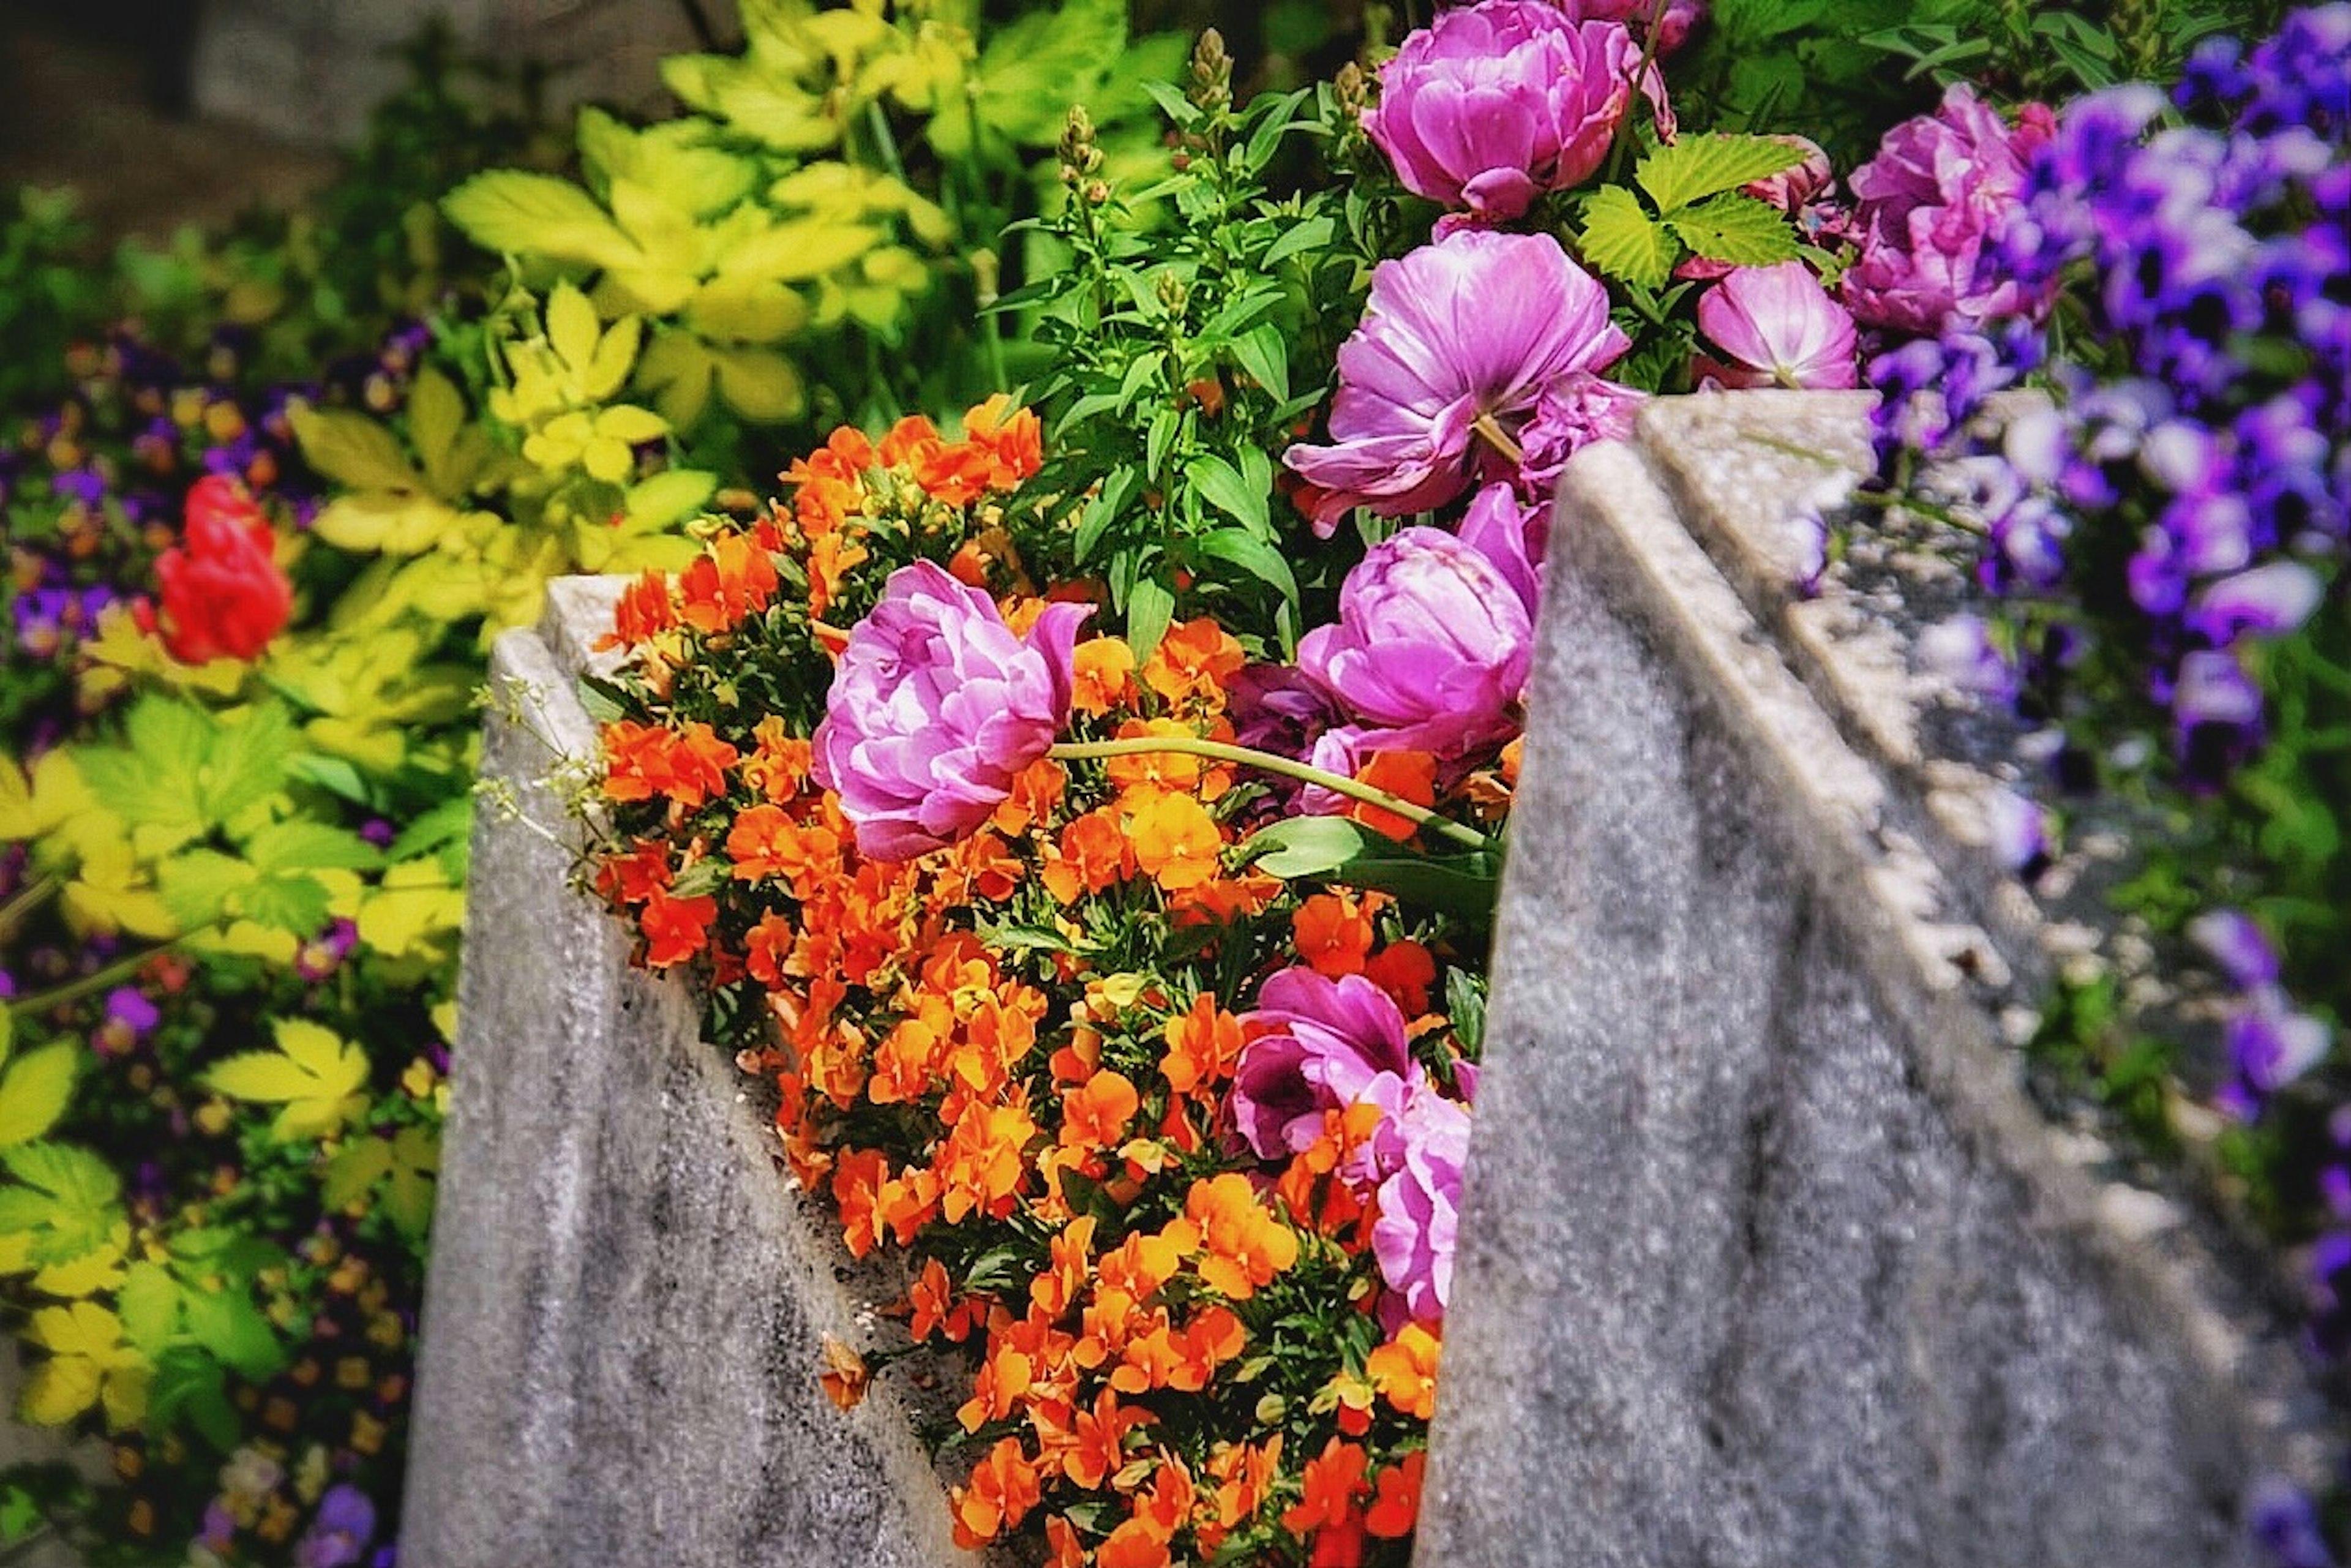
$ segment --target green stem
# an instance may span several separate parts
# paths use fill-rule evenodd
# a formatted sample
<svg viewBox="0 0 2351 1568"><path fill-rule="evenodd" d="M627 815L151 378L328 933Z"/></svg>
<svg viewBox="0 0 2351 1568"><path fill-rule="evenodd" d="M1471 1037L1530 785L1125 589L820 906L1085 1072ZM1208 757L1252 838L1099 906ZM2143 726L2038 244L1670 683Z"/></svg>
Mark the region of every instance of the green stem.
<svg viewBox="0 0 2351 1568"><path fill-rule="evenodd" d="M1628 98L1613 141L1604 181L1610 183L1617 183L1632 138L1632 129L1635 115L1645 99L1642 85L1653 65L1657 37L1668 0L1654 0L1645 37L1643 52L1630 81Z"/></svg>
<svg viewBox="0 0 2351 1568"><path fill-rule="evenodd" d="M20 998L7 1005L7 1011L17 1016L36 1016L134 977L148 962L177 946L178 938L119 960L82 978L37 995Z"/></svg>
<svg viewBox="0 0 2351 1568"><path fill-rule="evenodd" d="M896 141L880 99L876 98L867 99L866 110L869 130L877 152L890 172L903 184L908 183L906 172Z"/></svg>
<svg viewBox="0 0 2351 1568"><path fill-rule="evenodd" d="M1157 753L1180 753L1242 765L1318 786L1395 814L1469 849L1490 851L1498 847L1494 839L1381 789L1280 756L1228 743L1182 737L1148 737L1098 742L1071 742L1054 745L1047 755L1058 760L1088 760Z"/></svg>
<svg viewBox="0 0 2351 1568"><path fill-rule="evenodd" d="M52 874L40 877L22 889L4 904L0 904L0 940L5 940L24 918L60 889L64 883L60 877Z"/></svg>

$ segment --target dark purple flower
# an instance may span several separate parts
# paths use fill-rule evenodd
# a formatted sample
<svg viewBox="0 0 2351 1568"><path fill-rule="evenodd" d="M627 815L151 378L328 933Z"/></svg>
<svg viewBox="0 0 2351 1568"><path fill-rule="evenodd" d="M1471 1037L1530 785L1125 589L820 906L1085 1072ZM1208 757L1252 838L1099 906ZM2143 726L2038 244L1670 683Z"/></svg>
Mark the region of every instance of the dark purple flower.
<svg viewBox="0 0 2351 1568"><path fill-rule="evenodd" d="M2219 966L2237 989L2251 990L2276 983L2281 973L2276 949L2258 925L2241 911L2220 907L2208 912L2189 923L2187 933Z"/></svg>
<svg viewBox="0 0 2351 1568"><path fill-rule="evenodd" d="M373 1539L376 1524L375 1506L363 1491L347 1483L329 1488L320 1499L311 1527L296 1545L296 1568L350 1568L360 1562Z"/></svg>
<svg viewBox="0 0 2351 1568"><path fill-rule="evenodd" d="M1238 1128L1249 1147L1262 1159L1283 1159L1311 1145L1322 1134L1324 1111L1345 1108L1371 1092L1383 1075L1408 1084L1420 1074L1409 1053L1405 1018L1386 992L1359 975L1332 980L1311 969L1293 966L1270 977L1260 989L1258 1008L1241 1019L1250 1035L1238 1062L1232 1104Z"/></svg>
<svg viewBox="0 0 2351 1568"><path fill-rule="evenodd" d="M2258 1481L2246 1496L2246 1517L2251 1532L2269 1556L2271 1568L2336 1568L2336 1560L2327 1546L2314 1502L2305 1492L2283 1478L2272 1476Z"/></svg>

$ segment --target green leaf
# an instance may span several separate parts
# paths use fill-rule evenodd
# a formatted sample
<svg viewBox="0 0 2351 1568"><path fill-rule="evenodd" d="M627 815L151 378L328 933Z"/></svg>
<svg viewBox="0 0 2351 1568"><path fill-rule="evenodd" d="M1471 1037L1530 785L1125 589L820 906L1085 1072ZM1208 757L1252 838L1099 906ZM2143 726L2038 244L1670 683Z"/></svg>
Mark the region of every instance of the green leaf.
<svg viewBox="0 0 2351 1568"><path fill-rule="evenodd" d="M169 914L183 929L197 930L222 921L233 897L256 881L259 874L248 862L211 850L198 847L160 862L155 874L158 891Z"/></svg>
<svg viewBox="0 0 2351 1568"><path fill-rule="evenodd" d="M234 896L235 906L246 918L298 937L308 937L326 923L331 909L333 894L325 884L309 875L278 875L257 880Z"/></svg>
<svg viewBox="0 0 2351 1568"><path fill-rule="evenodd" d="M442 200L443 211L452 223L485 249L500 254L543 256L601 267L643 267L648 258L587 192L567 181L546 175L510 170L485 172L465 182Z"/></svg>
<svg viewBox="0 0 2351 1568"><path fill-rule="evenodd" d="M1105 476L1095 497L1086 506L1073 541L1073 553L1076 562L1082 565L1092 553L1117 516L1136 482L1137 472L1130 466L1119 466Z"/></svg>
<svg viewBox="0 0 2351 1568"><path fill-rule="evenodd" d="M1289 401L1290 386L1287 341L1277 324L1264 321L1232 341L1231 350L1239 367L1267 391L1278 404Z"/></svg>
<svg viewBox="0 0 2351 1568"><path fill-rule="evenodd" d="M122 1217L119 1208L120 1179L110 1165L87 1150L70 1145L34 1142L0 1150L0 1165L18 1185L0 1187L0 1234L28 1236L27 1260L37 1266L68 1263L104 1247Z"/></svg>
<svg viewBox="0 0 2351 1568"><path fill-rule="evenodd" d="M1661 213L1668 214L1706 196L1730 191L1794 166L1804 156L1800 150L1765 137L1708 133L1687 136L1646 156L1636 168L1635 179Z"/></svg>
<svg viewBox="0 0 2351 1568"><path fill-rule="evenodd" d="M1089 100L1123 49L1128 37L1126 0L1072 0L1055 10L1037 8L993 32L972 74L969 89L971 110L986 127L1010 140L1031 146L1049 146L1061 133L1070 102Z"/></svg>
<svg viewBox="0 0 2351 1568"><path fill-rule="evenodd" d="M1144 577L1135 580L1128 595L1126 639L1138 663L1150 657L1173 621L1176 603L1172 589L1155 577Z"/></svg>
<svg viewBox="0 0 2351 1568"><path fill-rule="evenodd" d="M1249 528L1253 535L1261 536L1269 530L1269 497L1263 491L1253 491L1231 465L1211 454L1201 454L1186 465L1185 478L1203 498Z"/></svg>
<svg viewBox="0 0 2351 1568"><path fill-rule="evenodd" d="M1293 255L1322 249L1332 242L1335 230L1334 221L1329 215L1317 215L1293 224L1265 251L1260 265L1268 270Z"/></svg>
<svg viewBox="0 0 2351 1568"><path fill-rule="evenodd" d="M1144 472L1146 478L1156 481L1160 478L1166 454L1177 433L1180 419L1175 411L1163 409L1154 418L1146 432Z"/></svg>
<svg viewBox="0 0 2351 1568"><path fill-rule="evenodd" d="M226 1394L226 1374L220 1362L200 1346L182 1343L158 1359L149 1397L150 1425L158 1433L168 1433L183 1426L192 1428L217 1450L225 1454L236 1446L242 1434L241 1425Z"/></svg>
<svg viewBox="0 0 2351 1568"><path fill-rule="evenodd" d="M205 821L215 826L231 823L246 810L283 790L300 738L288 710L281 704L270 703L247 710L241 723L223 724L215 733L203 771L195 781Z"/></svg>
<svg viewBox="0 0 2351 1568"><path fill-rule="evenodd" d="M1761 267L1796 258L1799 253L1799 239L1786 216L1768 204L1751 196L1734 193L1717 195L1667 216L1666 223L1690 249L1705 258L1739 267Z"/></svg>
<svg viewBox="0 0 2351 1568"><path fill-rule="evenodd" d="M352 489L404 495L419 493L426 488L390 430L371 417L355 412L300 407L291 415L291 423L305 461L318 472ZM429 418L443 418L428 393L427 413Z"/></svg>
<svg viewBox="0 0 2351 1568"><path fill-rule="evenodd" d="M252 834L244 847L256 868L266 873L339 869L367 871L380 868L385 858L383 852L354 833L316 821L297 819L266 826Z"/></svg>
<svg viewBox="0 0 2351 1568"><path fill-rule="evenodd" d="M1286 601L1297 601L1298 589L1290 566L1280 551L1261 537L1238 529L1227 528L1211 531L1196 541L1202 553L1235 565L1280 592Z"/></svg>
<svg viewBox="0 0 2351 1568"><path fill-rule="evenodd" d="M224 1364L247 1380L256 1382L268 1378L283 1365L286 1353L274 1329L241 1285L234 1290L186 1291L182 1303L190 1336Z"/></svg>
<svg viewBox="0 0 2351 1568"><path fill-rule="evenodd" d="M160 1263L142 1260L130 1265L117 1291L116 1307L125 1339L151 1361L158 1360L180 1329L183 1289L167 1267Z"/></svg>
<svg viewBox="0 0 2351 1568"><path fill-rule="evenodd" d="M1632 192L1621 186L1605 186L1594 193L1585 204L1579 245L1585 260L1604 274L1653 289L1664 287L1681 249L1677 240L1646 213Z"/></svg>
<svg viewBox="0 0 2351 1568"><path fill-rule="evenodd" d="M406 861L454 841L468 838L472 828L474 801L470 793L451 798L410 821L385 852L386 859L394 862Z"/></svg>
<svg viewBox="0 0 2351 1568"><path fill-rule="evenodd" d="M1285 880L1329 873L1380 840L1366 829L1346 818L1335 816L1303 816L1285 819L1258 831L1240 847L1254 869Z"/></svg>
<svg viewBox="0 0 2351 1568"><path fill-rule="evenodd" d="M10 1056L0 1051L0 1061L5 1061L5 1071L0 1071L0 1148L24 1145L48 1133L68 1105L82 1049L76 1042L62 1041Z"/></svg>

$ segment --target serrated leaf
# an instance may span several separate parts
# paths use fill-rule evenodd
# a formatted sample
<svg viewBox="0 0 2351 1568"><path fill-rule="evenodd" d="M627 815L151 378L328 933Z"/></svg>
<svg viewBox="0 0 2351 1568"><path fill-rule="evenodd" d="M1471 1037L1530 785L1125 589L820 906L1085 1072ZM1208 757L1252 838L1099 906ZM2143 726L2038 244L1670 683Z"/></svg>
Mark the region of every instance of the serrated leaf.
<svg viewBox="0 0 2351 1568"><path fill-rule="evenodd" d="M0 1148L25 1145L46 1134L62 1115L70 1100L81 1051L74 1042L59 1042L5 1057L5 1070L0 1070Z"/></svg>
<svg viewBox="0 0 2351 1568"><path fill-rule="evenodd" d="M225 1367L201 1346L181 1344L159 1358L151 1388L151 1421L158 1430L170 1432L184 1423L223 1454L235 1447L242 1434L236 1414L226 1395Z"/></svg>
<svg viewBox="0 0 2351 1568"><path fill-rule="evenodd" d="M1644 211L1635 194L1622 186L1605 186L1594 193L1585 204L1579 246L1586 261L1604 274L1652 289L1662 287L1669 279L1681 248L1679 241Z"/></svg>
<svg viewBox="0 0 2351 1568"><path fill-rule="evenodd" d="M290 713L282 704L272 702L246 710L240 722L221 724L195 783L204 820L211 825L231 825L246 810L270 799L285 788L290 761L300 740Z"/></svg>
<svg viewBox="0 0 2351 1568"><path fill-rule="evenodd" d="M131 1264L116 1294L116 1305L125 1338L152 1359L158 1356L180 1330L182 1288L167 1267L153 1261L142 1260Z"/></svg>
<svg viewBox="0 0 2351 1568"><path fill-rule="evenodd" d="M69 1262L103 1247L119 1221L120 1177L109 1164L88 1151L68 1144L33 1142L0 1150L0 1163L17 1185L0 1187L0 1233L29 1236L26 1258L36 1267Z"/></svg>
<svg viewBox="0 0 2351 1568"><path fill-rule="evenodd" d="M385 491L408 497L426 493L428 486L409 462L391 431L371 416L346 410L325 410L304 406L295 409L290 421L305 461L320 474L357 491Z"/></svg>
<svg viewBox="0 0 2351 1568"><path fill-rule="evenodd" d="M837 223L821 217L789 220L756 235L730 250L720 261L719 277L733 278L748 278L785 284L808 281L846 267L886 241L883 231L873 226Z"/></svg>
<svg viewBox="0 0 2351 1568"><path fill-rule="evenodd" d="M285 1350L266 1317L241 1287L230 1290L187 1291L182 1303L190 1336L227 1366L250 1382L265 1381L283 1365Z"/></svg>
<svg viewBox="0 0 2351 1568"><path fill-rule="evenodd" d="M236 894L234 903L242 917L262 926L297 937L307 937L322 928L331 913L333 894L324 883L307 875L280 874L257 880Z"/></svg>
<svg viewBox="0 0 2351 1568"><path fill-rule="evenodd" d="M1707 133L1686 136L1645 156L1635 170L1635 179L1662 214L1669 214L1707 196L1733 190L1795 166L1804 155L1800 150L1766 137Z"/></svg>
<svg viewBox="0 0 2351 1568"><path fill-rule="evenodd" d="M442 200L442 209L452 223L486 250L509 255L543 256L607 268L647 265L643 251L586 192L567 181L546 175L511 170L489 172L468 179Z"/></svg>
<svg viewBox="0 0 2351 1568"><path fill-rule="evenodd" d="M326 1136L362 1113L366 1100L358 1092L366 1082L370 1064L364 1052L323 1027L304 1019L278 1019L272 1025L277 1051L243 1053L223 1061L201 1076L205 1085L234 1099L285 1105L272 1128L274 1135L283 1140Z"/></svg>
<svg viewBox="0 0 2351 1568"><path fill-rule="evenodd" d="M211 850L198 847L159 862L155 873L158 891L167 912L183 929L194 930L215 924L224 917L233 895L256 880L258 873L248 862Z"/></svg>
<svg viewBox="0 0 2351 1568"><path fill-rule="evenodd" d="M392 1167L392 1150L387 1140L371 1137L354 1141L328 1163L321 1189L321 1201L329 1210L341 1210L363 1197Z"/></svg>
<svg viewBox="0 0 2351 1568"><path fill-rule="evenodd" d="M316 821L297 819L269 825L253 833L244 846L254 866L265 873L336 869L367 871L381 866L384 852L356 834Z"/></svg>
<svg viewBox="0 0 2351 1568"><path fill-rule="evenodd" d="M1732 192L1714 196L1668 216L1666 222L1678 238L1700 256L1738 267L1761 267L1795 258L1799 253L1798 236L1786 216L1762 200Z"/></svg>

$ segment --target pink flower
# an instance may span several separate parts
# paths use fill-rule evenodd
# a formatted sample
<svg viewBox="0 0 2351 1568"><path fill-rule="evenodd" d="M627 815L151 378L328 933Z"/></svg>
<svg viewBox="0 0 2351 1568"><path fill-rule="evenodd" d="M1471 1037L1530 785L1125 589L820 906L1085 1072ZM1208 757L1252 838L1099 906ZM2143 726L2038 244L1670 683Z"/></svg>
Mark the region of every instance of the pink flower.
<svg viewBox="0 0 2351 1568"><path fill-rule="evenodd" d="M1423 1074L1409 1054L1405 1020L1394 1000L1372 981L1353 974L1334 981L1309 968L1293 967L1268 977L1259 993L1259 1007L1241 1019L1253 1032L1238 1061L1232 1103L1240 1135L1261 1159L1280 1159L1311 1146L1321 1134L1325 1110L1344 1108L1366 1097L1390 1100Z"/></svg>
<svg viewBox="0 0 2351 1568"><path fill-rule="evenodd" d="M1389 1291L1379 1305L1384 1325L1392 1335L1408 1320L1432 1326L1442 1320L1447 1301L1457 1243L1458 1218L1468 1148L1470 1116L1466 1108L1423 1082L1412 1092L1395 1126L1402 1142L1402 1159L1378 1188L1378 1216L1373 1227L1373 1251Z"/></svg>
<svg viewBox="0 0 2351 1568"><path fill-rule="evenodd" d="M1618 20L1637 30L1646 28L1653 10L1653 0L1559 0L1562 10L1573 20ZM1668 0L1657 23L1657 55L1662 57L1675 53L1708 12L1708 0Z"/></svg>
<svg viewBox="0 0 2351 1568"><path fill-rule="evenodd" d="M1769 267L1736 268L1699 300L1696 312L1699 330L1730 359L1728 364L1702 359L1697 368L1698 376L1732 388L1775 386L1805 389L1852 389L1859 386L1855 331L1852 315L1832 299L1805 262L1792 260Z"/></svg>
<svg viewBox="0 0 2351 1568"><path fill-rule="evenodd" d="M2014 131L1960 82L1950 87L1937 114L1908 120L1887 133L1876 158L1850 175L1861 255L1844 277L1844 295L1856 319L1866 325L1936 336L1953 319L1975 322L1992 315L2040 313L2047 302L2027 298L2020 286L1994 266L1994 244L2002 223L2018 205L2030 154L2052 135L2049 112L2040 105L2028 106Z"/></svg>
<svg viewBox="0 0 2351 1568"><path fill-rule="evenodd" d="M1574 21L1546 0L1486 0L1438 15L1431 26L1413 32L1381 72L1381 101L1363 116L1365 131L1390 158L1406 188L1486 222L1506 222L1523 214L1538 195L1579 184L1599 168L1622 121L1643 53L1625 27L1614 20ZM1641 81L1661 135L1671 138L1672 123L1662 78L1653 61Z"/></svg>
<svg viewBox="0 0 2351 1568"><path fill-rule="evenodd" d="M1596 372L1624 355L1630 340L1609 320L1607 292L1548 235L1515 235L1465 228L1374 269L1364 319L1338 352L1340 381L1330 420L1332 445L1292 445L1283 462L1309 483L1314 531L1325 538L1355 505L1392 517L1442 506L1476 482L1520 479L1519 437L1549 392L1577 372ZM1557 423L1562 441L1578 434L1573 419Z"/></svg>
<svg viewBox="0 0 2351 1568"><path fill-rule="evenodd" d="M1409 527L1377 546L1350 572L1340 591L1340 622L1310 631L1299 645L1299 667L1328 688L1357 723L1325 734L1316 744L1317 765L1349 762L1357 751L1423 749L1448 760L1512 736L1520 727L1518 710L1532 657L1534 605L1532 573L1522 554L1499 565L1476 546L1436 528ZM1480 535L1491 549L1507 547L1503 529Z"/></svg>
<svg viewBox="0 0 2351 1568"><path fill-rule="evenodd" d="M894 571L874 610L852 630L828 695L826 716L813 735L813 774L821 785L837 792L862 853L878 860L907 860L973 832L1008 794L1016 777L1051 747L1069 715L1075 637L1089 607L1065 603L1048 605L1025 640L1011 633L992 599L926 561Z"/></svg>

